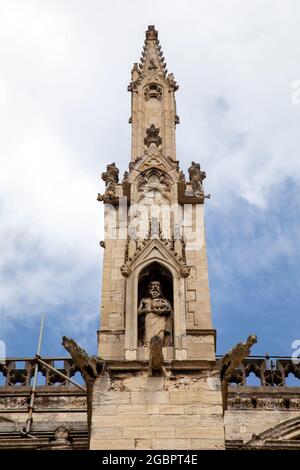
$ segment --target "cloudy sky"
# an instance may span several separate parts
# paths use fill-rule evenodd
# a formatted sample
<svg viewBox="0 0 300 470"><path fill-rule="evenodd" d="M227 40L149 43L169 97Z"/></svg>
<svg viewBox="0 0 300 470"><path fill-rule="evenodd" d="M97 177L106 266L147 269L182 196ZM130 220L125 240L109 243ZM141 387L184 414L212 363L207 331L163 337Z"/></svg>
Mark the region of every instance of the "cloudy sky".
<svg viewBox="0 0 300 470"><path fill-rule="evenodd" d="M8 355L28 356L35 353L41 313L47 313L43 355L64 355L60 342L63 334L74 336L91 354L96 352L96 331L99 326L99 310L101 273L102 205L95 200L102 188L100 175L108 163L116 161L121 171L126 169L130 156L130 95L126 91L133 62L139 60L147 24L156 24L169 72L173 72L180 88L177 94L177 107L181 122L177 129L177 155L185 172L192 160L199 161L207 173L206 190L213 196L206 204L206 221L210 280L214 326L218 329L218 352L222 353L254 331L260 340L253 350L255 354L291 355L291 341L299 339L300 267L299 235L300 229L300 161L299 156L300 90L300 5L298 1L254 0L241 1L113 0L0 0L0 339L6 342Z"/></svg>

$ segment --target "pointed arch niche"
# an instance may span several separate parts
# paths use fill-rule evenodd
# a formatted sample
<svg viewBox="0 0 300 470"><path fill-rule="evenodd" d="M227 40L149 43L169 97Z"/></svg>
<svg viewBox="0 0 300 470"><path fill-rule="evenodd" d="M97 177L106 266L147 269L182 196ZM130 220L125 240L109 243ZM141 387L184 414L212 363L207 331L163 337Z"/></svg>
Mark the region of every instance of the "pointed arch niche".
<svg viewBox="0 0 300 470"><path fill-rule="evenodd" d="M140 303L141 299L148 296L148 290L149 282L154 281L159 281L161 288L161 295L170 302L173 312L173 278L171 272L163 266L155 261L149 265L146 266L140 273L138 280L138 306ZM143 335L144 331L142 318L138 316L138 347L143 345ZM170 317L171 330L169 334L165 337L165 346L173 346L173 313Z"/></svg>
<svg viewBox="0 0 300 470"><path fill-rule="evenodd" d="M140 300L146 293L148 282L155 278L161 282L163 295L170 301L173 309L171 346L164 346L164 355L165 359L176 359L181 360L187 358L185 310L185 281L180 272L180 265L177 260L172 258L166 249L160 242L160 240L154 239L150 243L132 264L130 274L126 279L125 327L125 358L129 360L139 360L148 359L149 349L142 345L138 334L138 305Z"/></svg>

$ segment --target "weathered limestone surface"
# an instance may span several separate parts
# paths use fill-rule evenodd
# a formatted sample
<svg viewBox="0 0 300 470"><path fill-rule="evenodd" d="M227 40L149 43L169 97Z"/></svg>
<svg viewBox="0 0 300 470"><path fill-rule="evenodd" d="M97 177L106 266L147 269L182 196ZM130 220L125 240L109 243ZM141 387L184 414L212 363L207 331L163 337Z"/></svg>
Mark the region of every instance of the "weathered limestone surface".
<svg viewBox="0 0 300 470"><path fill-rule="evenodd" d="M224 449L224 430L222 412L222 404L219 380L204 375L197 377L174 377L170 378L137 376L113 378L98 378L95 384L93 398L92 428L90 449Z"/></svg>
<svg viewBox="0 0 300 470"><path fill-rule="evenodd" d="M227 410L224 417L225 433L225 437L227 441L238 440L242 440L244 444L252 439L253 434L258 435L264 431L274 427L277 425L293 418L300 417L299 411L282 411L274 409L267 410Z"/></svg>

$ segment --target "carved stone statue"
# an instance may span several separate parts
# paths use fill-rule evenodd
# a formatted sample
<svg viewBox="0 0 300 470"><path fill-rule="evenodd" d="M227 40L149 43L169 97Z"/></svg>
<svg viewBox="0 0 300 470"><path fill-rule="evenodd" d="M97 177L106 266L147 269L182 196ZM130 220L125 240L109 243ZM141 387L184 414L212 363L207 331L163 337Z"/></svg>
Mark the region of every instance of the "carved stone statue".
<svg viewBox="0 0 300 470"><path fill-rule="evenodd" d="M192 162L190 168L188 169L189 177L190 181L192 185L192 188L196 196L200 196L203 195L204 191L203 186L203 181L206 177L206 173L205 172L201 170L200 164L198 164L194 162Z"/></svg>
<svg viewBox="0 0 300 470"><path fill-rule="evenodd" d="M227 380L231 372L238 367L243 360L248 356L249 356L251 347L257 342L257 335L250 335L245 342L240 342L224 355L219 364L219 368L221 375L221 380Z"/></svg>
<svg viewBox="0 0 300 470"><path fill-rule="evenodd" d="M171 344L172 330L172 308L171 304L162 294L161 289L161 285L159 281L151 281L148 286L148 297L142 298L138 310L139 321L140 325L143 325L143 342L144 346L149 347L153 336L158 336L161 338L163 346L167 346Z"/></svg>

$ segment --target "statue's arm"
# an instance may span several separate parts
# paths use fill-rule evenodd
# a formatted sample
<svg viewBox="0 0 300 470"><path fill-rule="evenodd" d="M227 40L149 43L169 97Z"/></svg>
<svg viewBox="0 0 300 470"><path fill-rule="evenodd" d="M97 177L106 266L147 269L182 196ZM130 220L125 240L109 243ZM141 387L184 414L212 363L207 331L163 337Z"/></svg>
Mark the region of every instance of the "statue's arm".
<svg viewBox="0 0 300 470"><path fill-rule="evenodd" d="M146 313L147 309L146 307L146 303L145 299L141 299L138 309L138 315Z"/></svg>

